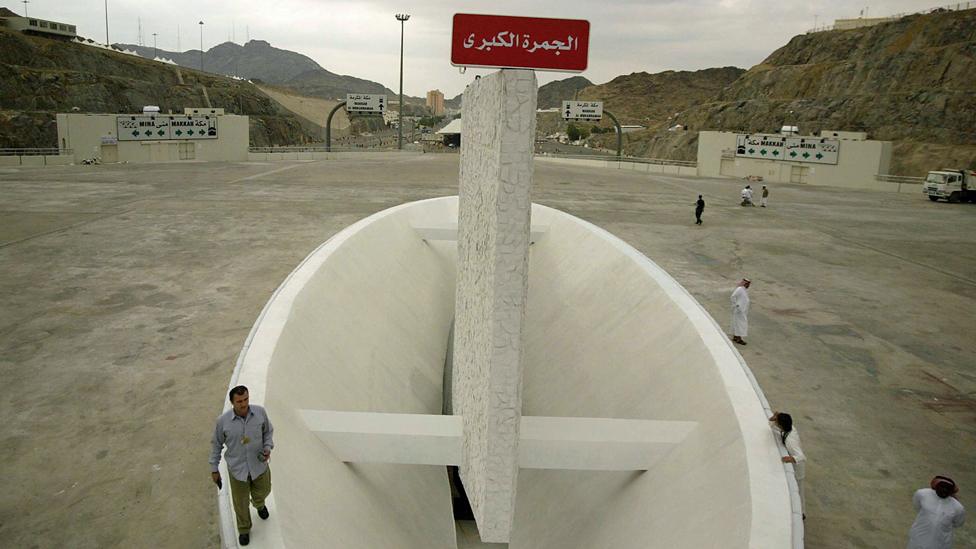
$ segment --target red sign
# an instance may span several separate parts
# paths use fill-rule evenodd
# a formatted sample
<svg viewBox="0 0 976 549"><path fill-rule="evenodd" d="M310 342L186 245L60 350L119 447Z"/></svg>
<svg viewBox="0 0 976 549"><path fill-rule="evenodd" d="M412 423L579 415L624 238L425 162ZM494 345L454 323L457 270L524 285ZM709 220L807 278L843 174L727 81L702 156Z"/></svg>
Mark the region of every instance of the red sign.
<svg viewBox="0 0 976 549"><path fill-rule="evenodd" d="M459 66L537 69L568 72L583 72L587 66L589 22L584 20L538 18L467 14L455 14L453 22L451 57L452 65Z"/></svg>

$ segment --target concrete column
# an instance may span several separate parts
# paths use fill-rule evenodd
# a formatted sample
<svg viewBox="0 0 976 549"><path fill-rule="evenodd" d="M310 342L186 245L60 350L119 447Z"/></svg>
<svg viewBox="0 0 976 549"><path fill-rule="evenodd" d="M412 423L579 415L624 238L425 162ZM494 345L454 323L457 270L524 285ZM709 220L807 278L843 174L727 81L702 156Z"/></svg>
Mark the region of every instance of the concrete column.
<svg viewBox="0 0 976 549"><path fill-rule="evenodd" d="M530 229L530 191L532 179L537 83L533 70L503 70L475 81L464 91L459 196L458 270L454 351L453 414L463 416L463 439L460 472L483 542L508 542L512 525L518 470L518 446L521 409L522 337L527 288Z"/></svg>

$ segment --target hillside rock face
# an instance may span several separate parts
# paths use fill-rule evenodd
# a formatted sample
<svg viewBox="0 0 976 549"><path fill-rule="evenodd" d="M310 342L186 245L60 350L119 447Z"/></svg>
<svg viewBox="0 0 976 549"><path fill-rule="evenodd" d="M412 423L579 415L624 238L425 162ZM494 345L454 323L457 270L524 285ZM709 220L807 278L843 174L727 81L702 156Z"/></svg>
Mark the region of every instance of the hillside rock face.
<svg viewBox="0 0 976 549"><path fill-rule="evenodd" d="M205 71L219 74L232 75L290 88L303 95L328 99L345 98L346 93L385 93L392 97L394 92L379 83L351 76L335 74L325 69L309 57L293 51L277 48L262 40L250 40L243 46L230 42L219 44L203 53L203 66ZM170 59L178 65L189 68L198 69L201 61L200 50L191 50L184 52L174 52L129 44L117 44L118 47L135 51L141 56L152 59L154 53L160 57ZM415 103L417 98L409 98Z"/></svg>
<svg viewBox="0 0 976 549"><path fill-rule="evenodd" d="M618 77L605 84L588 87L580 91L578 100L604 101L604 109L609 110L624 124L639 124L656 128L669 126L675 113L681 112L694 105L711 100L744 73L744 69L733 67L725 67L693 71L668 71L652 74L642 72Z"/></svg>
<svg viewBox="0 0 976 549"><path fill-rule="evenodd" d="M296 144L317 140L315 136L306 131L295 116L286 112L252 84L149 61L132 56L74 43L30 36L0 28L0 104L3 110L0 120L0 147L55 147L57 139L55 116L57 112L118 113L141 112L143 105L158 105L163 113L182 113L184 108L210 105L232 114L246 114L252 117L251 145Z"/></svg>
<svg viewBox="0 0 976 549"><path fill-rule="evenodd" d="M322 68L312 59L302 54L273 47L270 43L262 40L251 40L242 46L231 42L226 42L213 47L203 53L204 70L213 73L238 76L250 79L258 79L273 83L283 82L305 72ZM199 69L201 60L200 50L190 50L183 52L176 52L129 44L115 44L121 48L137 52L140 56L151 59L155 53L162 58L171 59L174 63L187 68Z"/></svg>
<svg viewBox="0 0 976 549"><path fill-rule="evenodd" d="M387 94L392 103L392 99L399 96L391 90L378 83L356 77L336 74L321 68L304 72L280 84L303 94L320 98L345 100L346 94L353 93Z"/></svg>
<svg viewBox="0 0 976 549"><path fill-rule="evenodd" d="M593 83L584 77L580 76L576 76L565 79L551 82L539 87L537 104L539 109L562 108L562 101L575 99L577 92L593 85Z"/></svg>
<svg viewBox="0 0 976 549"><path fill-rule="evenodd" d="M866 28L799 35L711 99L683 113L678 120L698 129L758 132L772 132L786 124L799 126L801 133L810 134L826 129L866 131L871 139L894 141L893 174L920 175L939 166L976 167L976 35L976 10L909 16L896 21ZM672 132L650 131L631 136L629 152L652 157L694 159L698 140Z"/></svg>

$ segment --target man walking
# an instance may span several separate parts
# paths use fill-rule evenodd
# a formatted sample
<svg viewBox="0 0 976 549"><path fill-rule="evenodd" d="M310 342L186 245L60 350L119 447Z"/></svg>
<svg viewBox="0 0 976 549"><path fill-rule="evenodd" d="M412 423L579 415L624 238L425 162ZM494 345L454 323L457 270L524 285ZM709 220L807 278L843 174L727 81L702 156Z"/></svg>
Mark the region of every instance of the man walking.
<svg viewBox="0 0 976 549"><path fill-rule="evenodd" d="M766 207L769 194L768 188L764 185L762 186L761 203L761 207Z"/></svg>
<svg viewBox="0 0 976 549"><path fill-rule="evenodd" d="M260 519L265 520L270 516L264 502L271 490L271 475L268 463L273 445L273 427L263 406L249 405L248 388L242 385L231 389L228 396L233 407L217 418L209 462L211 466L213 482L221 489L222 481L218 468L223 446L227 448L225 454L238 530L240 545L249 545L249 534L252 526L249 505L249 499L257 509Z"/></svg>
<svg viewBox="0 0 976 549"><path fill-rule="evenodd" d="M732 313L732 341L743 346L747 344L743 338L748 335L748 323L747 316L750 302L747 290L751 284L751 280L744 278L739 282L731 295Z"/></svg>
<svg viewBox="0 0 976 549"><path fill-rule="evenodd" d="M699 195L696 204L695 214L696 218L696 224L701 225L702 223L701 216L705 207L705 203L701 195Z"/></svg>

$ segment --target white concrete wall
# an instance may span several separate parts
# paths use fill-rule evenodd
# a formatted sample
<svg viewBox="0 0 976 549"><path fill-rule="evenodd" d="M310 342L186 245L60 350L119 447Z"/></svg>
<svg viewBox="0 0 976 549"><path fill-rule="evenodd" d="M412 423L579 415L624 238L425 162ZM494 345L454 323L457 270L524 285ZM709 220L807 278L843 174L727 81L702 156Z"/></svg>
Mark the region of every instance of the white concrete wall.
<svg viewBox="0 0 976 549"><path fill-rule="evenodd" d="M703 131L699 134L697 175L705 177L725 177L742 178L752 175L761 177L768 182L791 183L792 166L804 166L808 168L805 178L805 184L844 187L869 190L896 191L898 186L876 181L875 174L887 174L890 166L892 146L891 142L867 140L841 140L837 165L767 160L738 157L722 160L723 151L735 151L737 133L729 132Z"/></svg>
<svg viewBox="0 0 976 549"><path fill-rule="evenodd" d="M791 508L786 477L763 409L741 359L722 330L676 282L652 262L607 232L555 210L535 205L532 222L549 226L548 236L532 246L523 385L523 415L698 421L700 426L677 448L648 472L582 472L521 470L511 548L613 547L618 548L790 548Z"/></svg>
<svg viewBox="0 0 976 549"><path fill-rule="evenodd" d="M655 173L671 175L690 176L697 176L697 168L693 166L682 166L675 164L655 164L649 163L594 159L562 158L543 155L536 155L534 160L548 163L605 168L632 171L643 173Z"/></svg>
<svg viewBox="0 0 976 549"><path fill-rule="evenodd" d="M196 140L118 141L118 162L134 162L179 161L180 157L178 143L194 143L194 161L248 161L249 127L248 116L224 115L218 118L218 138ZM118 115L108 114L60 113L56 115L58 128L58 146L73 150L74 163L93 157L101 158L102 137L116 137Z"/></svg>
<svg viewBox="0 0 976 549"><path fill-rule="evenodd" d="M73 163L73 157L69 155L17 155L13 156L0 156L0 166L47 166L52 165L56 166L69 165Z"/></svg>
<svg viewBox="0 0 976 549"><path fill-rule="evenodd" d="M346 160L350 159L363 160L389 160L424 154L424 152L410 151L369 150L365 149L361 151L323 152L316 151L300 152L248 152L248 161L266 161L307 160Z"/></svg>
<svg viewBox="0 0 976 549"><path fill-rule="evenodd" d="M608 232L566 214L534 204L531 220L550 229L531 246L525 338L522 411L525 416L620 418L698 422L688 438L646 472L521 470L510 549L598 547L664 549L757 549L803 547L790 541L795 532L802 540L802 522L792 509L787 476L776 439L767 425L764 400L746 366L718 324L665 271ZM449 241L424 241L412 227L449 226L457 220L457 198L447 197L398 206L353 225L312 253L279 288L256 322L229 385L248 384L253 402L267 406L276 430L272 519L252 532L254 547L393 548L453 548L455 541L445 468L417 465L344 464L303 424L299 409L436 414L441 411L442 370L453 311L456 245ZM234 524L228 500L223 499L222 522Z"/></svg>
<svg viewBox="0 0 976 549"><path fill-rule="evenodd" d="M432 200L386 210L347 228L312 253L285 281L262 312L239 359L238 373L230 385L241 383L250 387L252 402L265 405L275 426L276 447L271 464L273 475L272 520L251 532L254 547L392 548L451 549L456 547L448 477L443 465L343 464L305 425L298 410L324 410L440 414L443 393L442 378L450 326L453 317L456 251L454 243L422 241L411 227L429 218L457 219L456 200ZM225 522L234 520L228 503L222 513ZM268 539L269 528L279 536Z"/></svg>
<svg viewBox="0 0 976 549"><path fill-rule="evenodd" d="M503 70L474 81L465 89L462 107L464 120L460 166L458 266L452 402L454 413L463 417L461 475L483 542L507 542L511 528L517 476L521 378L522 333L527 285L533 151L537 84L533 70Z"/></svg>

